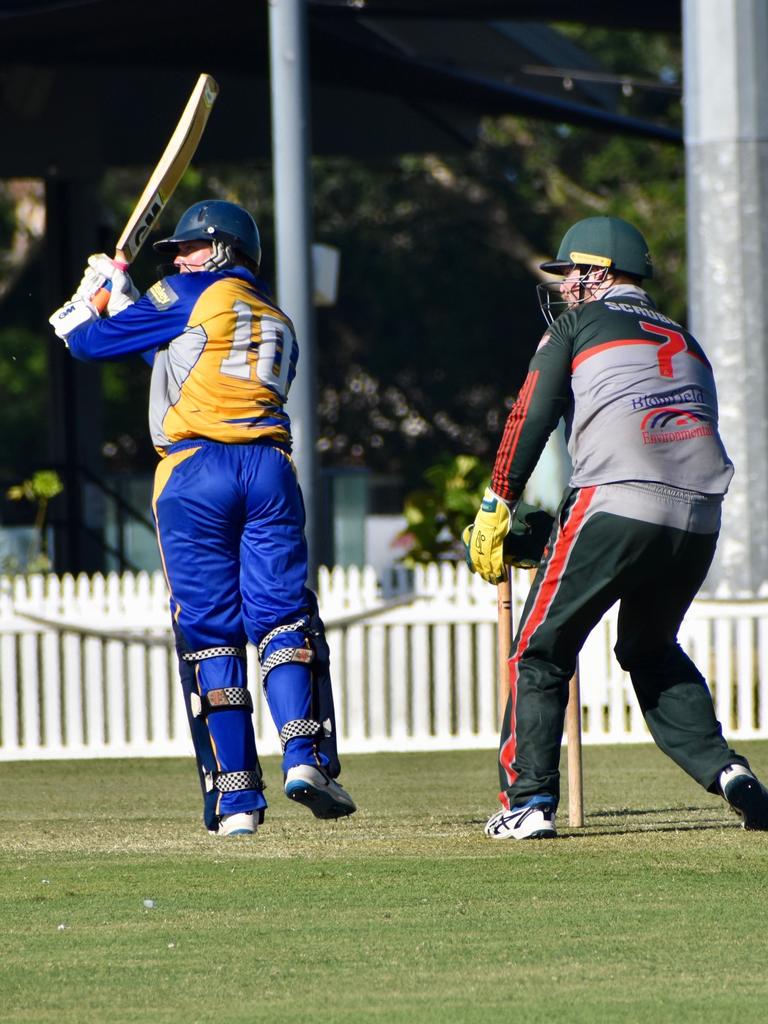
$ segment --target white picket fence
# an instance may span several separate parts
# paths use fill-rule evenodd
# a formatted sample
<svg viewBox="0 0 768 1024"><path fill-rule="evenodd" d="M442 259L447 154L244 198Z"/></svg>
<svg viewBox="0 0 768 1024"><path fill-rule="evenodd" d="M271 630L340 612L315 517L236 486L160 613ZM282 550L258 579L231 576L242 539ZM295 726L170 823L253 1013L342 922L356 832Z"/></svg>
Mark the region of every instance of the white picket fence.
<svg viewBox="0 0 768 1024"><path fill-rule="evenodd" d="M187 755L191 750L169 627L168 598L162 574L0 578L0 760L134 756ZM340 745L342 752L496 747L503 688L496 664L496 591L461 566L430 565L405 576L384 596L372 570L321 570L318 595L331 649ZM693 604L680 635L681 642L708 678L727 737L735 739L768 738L768 600L698 600ZM628 679L611 655L615 637L615 614L611 613L594 629L580 658L584 742L643 742L649 738ZM259 750L267 755L280 749L261 690L255 652L248 648L249 673L255 700L254 722ZM514 577L513 614L516 619L529 584L526 572Z"/></svg>

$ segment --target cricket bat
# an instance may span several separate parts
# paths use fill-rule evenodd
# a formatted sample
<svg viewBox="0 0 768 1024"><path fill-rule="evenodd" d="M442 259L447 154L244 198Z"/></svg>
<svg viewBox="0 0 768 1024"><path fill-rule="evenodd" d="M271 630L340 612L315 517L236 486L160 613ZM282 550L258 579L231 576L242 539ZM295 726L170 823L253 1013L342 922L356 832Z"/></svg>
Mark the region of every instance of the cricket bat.
<svg viewBox="0 0 768 1024"><path fill-rule="evenodd" d="M509 662L512 640L512 611L511 570L509 570L507 580L497 584L497 657L499 684L500 714L503 718L510 690L509 677Z"/></svg>
<svg viewBox="0 0 768 1024"><path fill-rule="evenodd" d="M132 212L116 244L114 262L124 271L135 258L153 225L177 187L197 148L219 90L216 80L209 74L201 74L198 79L173 133ZM100 312L105 308L109 299L109 288L103 286L90 300Z"/></svg>
<svg viewBox="0 0 768 1024"><path fill-rule="evenodd" d="M569 792L568 810L569 814L569 824L574 827L584 827L582 746L581 729L581 703L578 665L576 671L569 683L568 703L566 713L567 757Z"/></svg>

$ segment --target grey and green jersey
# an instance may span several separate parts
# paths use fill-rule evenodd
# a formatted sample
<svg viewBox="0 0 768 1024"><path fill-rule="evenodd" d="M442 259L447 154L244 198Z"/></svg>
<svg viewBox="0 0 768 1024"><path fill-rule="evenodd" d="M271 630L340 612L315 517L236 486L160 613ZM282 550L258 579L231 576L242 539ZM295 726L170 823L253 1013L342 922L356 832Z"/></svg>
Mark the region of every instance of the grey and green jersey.
<svg viewBox="0 0 768 1024"><path fill-rule="evenodd" d="M561 417L565 418L569 452L573 466L571 486L581 487L627 481L656 483L707 494L725 494L734 471L719 435L716 391L712 368L698 342L686 329L659 311L642 288L617 284L599 299L577 306L561 315L543 335L508 419L494 465L491 486L498 495L512 501L519 498L549 436Z"/></svg>

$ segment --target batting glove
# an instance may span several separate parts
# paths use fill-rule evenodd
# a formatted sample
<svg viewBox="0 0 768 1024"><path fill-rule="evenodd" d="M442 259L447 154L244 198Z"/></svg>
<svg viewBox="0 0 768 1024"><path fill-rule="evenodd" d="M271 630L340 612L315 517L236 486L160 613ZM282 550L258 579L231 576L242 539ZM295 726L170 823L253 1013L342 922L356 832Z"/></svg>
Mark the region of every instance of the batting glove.
<svg viewBox="0 0 768 1024"><path fill-rule="evenodd" d="M93 306L76 295L52 314L49 318L49 322L53 327L56 335L66 343L70 334L77 328L98 318L98 313Z"/></svg>
<svg viewBox="0 0 768 1024"><path fill-rule="evenodd" d="M77 293L81 298L90 299L102 286L110 289L110 296L106 308L107 317L112 317L135 303L140 296L129 275L111 259L104 253L88 256L88 267L81 282L81 288L87 291L94 281L99 282L89 295L82 295L79 288Z"/></svg>
<svg viewBox="0 0 768 1024"><path fill-rule="evenodd" d="M90 305L93 305L92 300L95 294L104 286L106 279L104 275L99 273L90 267L87 267L74 294L73 299L78 299Z"/></svg>
<svg viewBox="0 0 768 1024"><path fill-rule="evenodd" d="M509 532L511 524L511 510L508 504L490 489L486 488L482 503L473 524L464 530L462 536L465 546L467 562L471 570L478 573L487 582L497 584L506 580L508 575L504 560L504 539Z"/></svg>

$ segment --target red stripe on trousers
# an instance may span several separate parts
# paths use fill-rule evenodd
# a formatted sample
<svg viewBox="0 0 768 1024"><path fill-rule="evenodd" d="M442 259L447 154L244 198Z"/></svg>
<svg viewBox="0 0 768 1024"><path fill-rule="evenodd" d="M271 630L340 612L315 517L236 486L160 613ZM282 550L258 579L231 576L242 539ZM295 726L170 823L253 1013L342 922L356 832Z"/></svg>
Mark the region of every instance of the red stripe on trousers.
<svg viewBox="0 0 768 1024"><path fill-rule="evenodd" d="M519 672L519 663L537 628L545 621L547 613L558 591L570 554L577 539L596 488L590 487L581 490L562 529L556 538L551 559L547 566L533 605L524 625L514 655L509 659L510 713L510 734L500 750L499 761L511 786L519 775L511 768L516 754L516 706ZM509 795L503 791L498 795L504 808L509 809Z"/></svg>

